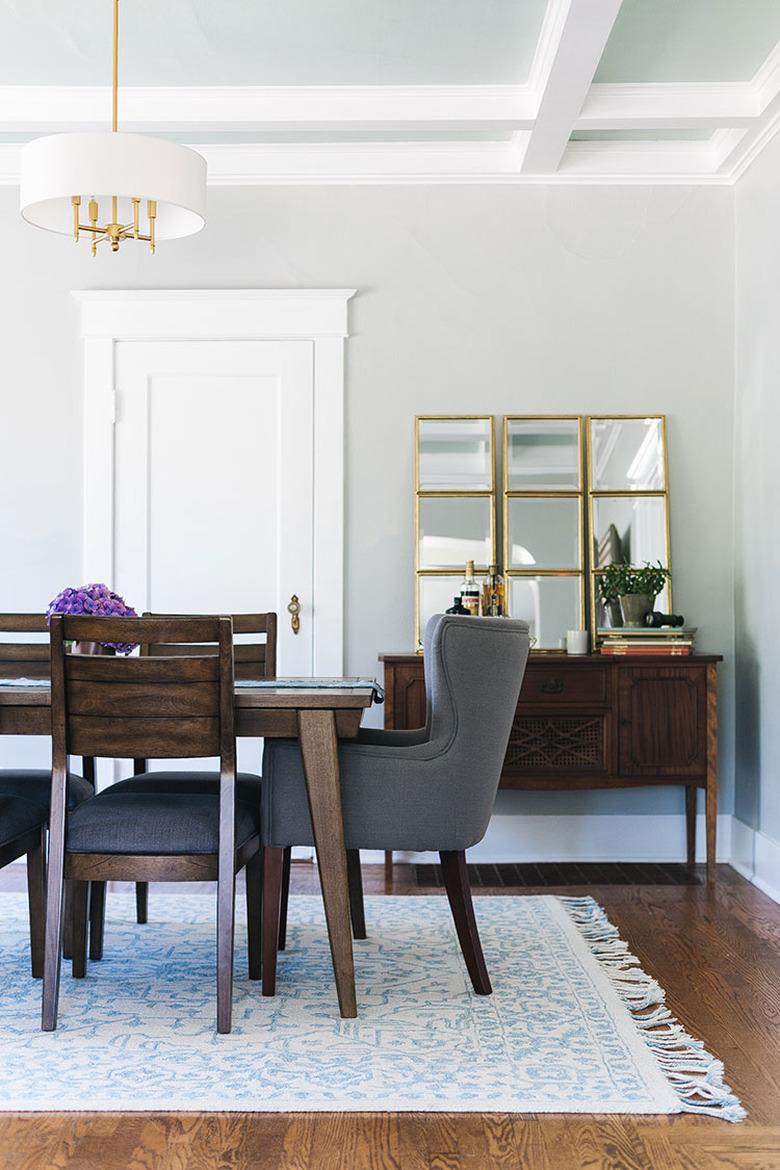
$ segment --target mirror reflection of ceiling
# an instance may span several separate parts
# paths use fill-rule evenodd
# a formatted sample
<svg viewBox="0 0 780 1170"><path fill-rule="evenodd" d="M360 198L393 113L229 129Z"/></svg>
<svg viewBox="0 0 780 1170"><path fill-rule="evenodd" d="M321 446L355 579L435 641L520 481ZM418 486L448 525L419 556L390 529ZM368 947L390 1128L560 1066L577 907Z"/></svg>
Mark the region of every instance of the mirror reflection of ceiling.
<svg viewBox="0 0 780 1170"><path fill-rule="evenodd" d="M121 6L121 81L131 85L368 85L521 84L527 80L546 7L545 0L197 0L124 0ZM0 0L0 84L97 85L110 82L111 3L105 0Z"/></svg>

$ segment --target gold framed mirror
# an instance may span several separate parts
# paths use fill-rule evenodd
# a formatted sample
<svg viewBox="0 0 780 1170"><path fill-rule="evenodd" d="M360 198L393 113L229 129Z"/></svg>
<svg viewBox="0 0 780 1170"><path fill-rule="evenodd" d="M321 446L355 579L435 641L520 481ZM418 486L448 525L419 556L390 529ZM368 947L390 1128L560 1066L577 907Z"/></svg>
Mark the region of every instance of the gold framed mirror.
<svg viewBox="0 0 780 1170"><path fill-rule="evenodd" d="M506 578L508 615L528 621L535 652L559 650L568 630L585 628L585 560L582 421L579 415L514 415L503 418L503 565Z"/></svg>
<svg viewBox="0 0 780 1170"><path fill-rule="evenodd" d="M598 591L599 578L610 564L624 563L635 569L659 563L671 573L671 559L666 422L665 415L587 416L586 429L590 546L590 598L591 634L595 648L601 630L619 628L623 624L616 602L605 602ZM672 583L670 575L664 590L656 599L656 608L669 613L672 605Z"/></svg>
<svg viewBox="0 0 780 1170"><path fill-rule="evenodd" d="M429 617L450 607L461 586L467 561L474 560L476 572L484 574L496 560L496 506L494 416L462 415L422 415L415 418L415 542L416 576L415 637L418 651L422 646L422 634Z"/></svg>

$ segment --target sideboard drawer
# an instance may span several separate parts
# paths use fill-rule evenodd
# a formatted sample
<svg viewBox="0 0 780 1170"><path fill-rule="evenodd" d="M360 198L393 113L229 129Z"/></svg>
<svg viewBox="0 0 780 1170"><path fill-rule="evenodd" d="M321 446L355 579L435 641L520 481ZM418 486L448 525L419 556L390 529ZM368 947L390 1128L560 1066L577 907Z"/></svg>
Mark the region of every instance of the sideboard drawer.
<svg viewBox="0 0 780 1170"><path fill-rule="evenodd" d="M608 692L608 680L607 667L603 665L546 664L531 659L527 665L519 700L520 704L603 704L607 702Z"/></svg>

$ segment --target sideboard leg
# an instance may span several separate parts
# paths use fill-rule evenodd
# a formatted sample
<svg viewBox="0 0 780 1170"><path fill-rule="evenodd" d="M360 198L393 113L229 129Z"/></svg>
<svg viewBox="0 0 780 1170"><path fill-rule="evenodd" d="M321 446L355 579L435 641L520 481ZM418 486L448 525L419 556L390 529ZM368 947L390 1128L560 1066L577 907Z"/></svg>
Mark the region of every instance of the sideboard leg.
<svg viewBox="0 0 780 1170"><path fill-rule="evenodd" d="M384 876L386 882L391 882L393 878L393 850L386 850L384 854Z"/></svg>
<svg viewBox="0 0 780 1170"><path fill-rule="evenodd" d="M707 873L707 884L715 883L716 872L717 812L718 794L718 771L717 767L718 745L717 701L717 673L716 666L711 664L707 668L707 766L706 811Z"/></svg>
<svg viewBox="0 0 780 1170"><path fill-rule="evenodd" d="M696 831L697 809L697 786L688 784L685 791L686 795L686 830L687 852L687 865L694 866L696 859Z"/></svg>

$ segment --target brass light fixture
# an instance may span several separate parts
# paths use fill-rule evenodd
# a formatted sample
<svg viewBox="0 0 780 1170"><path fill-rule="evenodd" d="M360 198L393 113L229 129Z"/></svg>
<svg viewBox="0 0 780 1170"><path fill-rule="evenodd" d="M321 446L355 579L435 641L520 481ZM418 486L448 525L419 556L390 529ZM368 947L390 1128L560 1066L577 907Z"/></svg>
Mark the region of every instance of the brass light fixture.
<svg viewBox="0 0 780 1170"><path fill-rule="evenodd" d="M189 148L155 137L118 131L118 44L119 0L113 0L113 74L111 131L49 135L26 144L22 153L21 213L28 222L51 231L72 235L77 242L86 233L94 256L101 241L108 241L112 252L118 252L122 240L146 240L153 254L157 241L190 235L200 230L205 223L206 163L202 156ZM104 212L110 205L110 219L101 223L101 204ZM90 222L81 223L83 207Z"/></svg>

